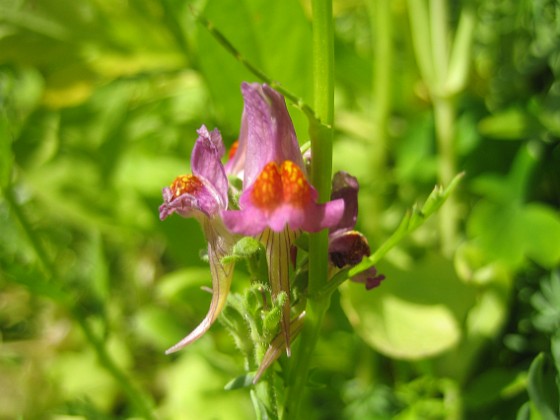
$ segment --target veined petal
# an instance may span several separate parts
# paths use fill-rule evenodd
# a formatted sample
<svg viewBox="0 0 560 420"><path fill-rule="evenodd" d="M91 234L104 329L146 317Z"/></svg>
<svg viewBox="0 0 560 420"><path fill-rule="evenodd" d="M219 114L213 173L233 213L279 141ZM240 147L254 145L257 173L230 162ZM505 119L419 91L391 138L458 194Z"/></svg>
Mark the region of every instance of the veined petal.
<svg viewBox="0 0 560 420"><path fill-rule="evenodd" d="M269 229L265 229L260 238L265 247L268 265L268 273L273 299L275 299L281 292L285 293L287 298L284 303L282 308L281 329L284 336L286 352L289 357L291 353L290 340L290 294L289 273L291 252L291 248L295 240L296 234L286 227L282 232L275 232Z"/></svg>
<svg viewBox="0 0 560 420"><path fill-rule="evenodd" d="M228 181L224 166L221 161L225 151L220 132L216 129L210 132L203 124L197 132L199 136L194 146L191 156L191 167L193 174L204 181L216 195L215 199L219 204L221 208L227 208L228 200Z"/></svg>
<svg viewBox="0 0 560 420"><path fill-rule="evenodd" d="M304 168L303 161L293 125L285 104L283 96L265 84L254 84L243 83L241 88L244 99L244 110L242 126L247 126L246 146L240 145L240 147L246 147L244 174L244 186L246 187L252 184L267 163L272 162L279 164L287 160L295 162L300 168Z"/></svg>
<svg viewBox="0 0 560 420"><path fill-rule="evenodd" d="M248 207L244 209L232 211L224 211L220 214L224 223L231 232L249 236L255 236L261 233L267 227L266 220L262 215L261 210L253 207Z"/></svg>
<svg viewBox="0 0 560 420"><path fill-rule="evenodd" d="M342 230L348 230L353 229L356 223L358 212L358 197L359 185L357 179L344 171L339 171L333 175L331 200L338 199L343 199L345 206L344 213L339 223L331 229L331 232Z"/></svg>
<svg viewBox="0 0 560 420"><path fill-rule="evenodd" d="M340 199L323 204L316 203L317 192L307 181L301 168L291 161L284 161L281 165L271 162L264 166L262 171L252 184L242 194L239 201L240 211L223 211L222 216L226 225L232 232L248 235L254 235L261 232L265 226L276 232L282 232L287 226L292 230L302 229L309 232L316 232L326 228L331 228L339 223L344 213L344 200Z"/></svg>
<svg viewBox="0 0 560 420"><path fill-rule="evenodd" d="M332 227L340 221L344 213L345 205L344 201L341 199L337 199L323 204L313 203L310 204L305 214L305 219L301 228L308 232L317 232L323 229Z"/></svg>
<svg viewBox="0 0 560 420"><path fill-rule="evenodd" d="M212 278L212 297L209 310L206 316L200 324L190 333L180 341L166 351L166 355L179 350L195 341L203 335L211 326L224 308L230 288L233 274L234 263L223 264L221 261L224 256L228 254L232 244L228 233L219 225L222 223L216 220L204 219L203 223L203 227L208 243L208 254Z"/></svg>
<svg viewBox="0 0 560 420"><path fill-rule="evenodd" d="M246 158L247 141L248 131L248 124L244 110L242 118L239 136L235 146L235 151L229 156L228 160L225 164L225 170L227 175L231 175L236 176L241 179L243 179L244 169Z"/></svg>
<svg viewBox="0 0 560 420"><path fill-rule="evenodd" d="M197 131L199 135L192 152L191 161L192 175L184 175L177 177L169 187L164 188L162 192L164 201L159 210L161 221L174 212L184 217L192 217L202 214L207 217L212 217L218 214L220 210L227 208L228 202L228 180L221 159L224 153L224 148L219 130L215 129L210 133L204 125Z"/></svg>
<svg viewBox="0 0 560 420"><path fill-rule="evenodd" d="M160 220L164 219L173 213L176 213L184 217L191 217L196 216L201 213L207 217L211 217L217 214L223 205L218 194L208 182L193 175L184 175L176 178L170 187L163 188L162 192L164 203L159 207Z"/></svg>

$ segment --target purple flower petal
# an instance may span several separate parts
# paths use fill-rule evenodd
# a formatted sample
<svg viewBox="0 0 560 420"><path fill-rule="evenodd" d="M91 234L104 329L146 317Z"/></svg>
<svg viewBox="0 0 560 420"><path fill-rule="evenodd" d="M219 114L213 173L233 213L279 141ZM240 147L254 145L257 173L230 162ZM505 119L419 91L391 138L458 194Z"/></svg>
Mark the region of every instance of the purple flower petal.
<svg viewBox="0 0 560 420"><path fill-rule="evenodd" d="M223 221L226 226L231 232L251 236L256 236L262 232L267 226L265 217L263 218L260 210L253 207L249 207L245 209L234 211L222 211L221 216Z"/></svg>
<svg viewBox="0 0 560 420"><path fill-rule="evenodd" d="M308 232L317 232L323 229L332 227L339 223L344 213L345 204L343 200L338 199L322 204L311 203L305 214L305 219L301 228Z"/></svg>
<svg viewBox="0 0 560 420"><path fill-rule="evenodd" d="M244 110L242 117L240 132L237 142L235 153L231 156L229 158L225 165L225 170L227 175L237 176L238 178L242 179L244 175L244 169L246 158L247 143L248 131L248 124L247 119L245 116L245 112Z"/></svg>
<svg viewBox="0 0 560 420"><path fill-rule="evenodd" d="M195 176L205 181L210 191L215 192L215 199L219 204L221 208L227 208L228 200L228 180L221 159L225 152L225 150L220 133L216 128L210 133L204 125L196 132L200 135L196 142L191 155L191 168Z"/></svg>
<svg viewBox="0 0 560 420"><path fill-rule="evenodd" d="M370 290L376 287L378 287L385 278L385 275L378 273L375 267L371 267L363 272L362 272L355 276L350 279L351 281L365 284L366 290Z"/></svg>
<svg viewBox="0 0 560 420"><path fill-rule="evenodd" d="M332 187L331 200L340 198L344 200L345 205L344 214L338 224L330 230L333 232L340 230L348 230L353 229L356 224L358 209L358 197L359 185L357 179L344 171L339 171L333 176Z"/></svg>
<svg viewBox="0 0 560 420"><path fill-rule="evenodd" d="M232 231L239 234L252 235L260 233L266 226L276 232L283 231L287 225L292 231L302 229L309 232L315 232L337 225L344 214L344 201L340 199L323 204L316 204L317 191L306 181L300 168L290 161L286 161L280 167L274 163L267 164L261 173L250 187L244 191L239 200L240 211L226 211L222 213L226 226ZM241 219L248 218L245 222Z"/></svg>
<svg viewBox="0 0 560 420"><path fill-rule="evenodd" d="M284 97L267 85L242 83L242 89L244 100L244 109L242 126L247 126L246 151L244 173L244 184L245 188L254 182L266 164L273 162L280 164L289 159L303 169L303 161L293 125L285 104ZM244 147L241 143L240 147Z"/></svg>
<svg viewBox="0 0 560 420"><path fill-rule="evenodd" d="M336 267L341 268L348 265L352 266L358 264L365 257L370 256L370 248L366 237L358 231L339 231L329 235L329 254L331 261Z"/></svg>
<svg viewBox="0 0 560 420"><path fill-rule="evenodd" d="M183 217L195 217L201 213L207 217L211 217L219 213L223 206L222 202L216 192L207 181L191 175L177 177L172 186L163 189L162 193L164 201L159 210L161 221L175 212ZM189 189L192 184L196 185Z"/></svg>

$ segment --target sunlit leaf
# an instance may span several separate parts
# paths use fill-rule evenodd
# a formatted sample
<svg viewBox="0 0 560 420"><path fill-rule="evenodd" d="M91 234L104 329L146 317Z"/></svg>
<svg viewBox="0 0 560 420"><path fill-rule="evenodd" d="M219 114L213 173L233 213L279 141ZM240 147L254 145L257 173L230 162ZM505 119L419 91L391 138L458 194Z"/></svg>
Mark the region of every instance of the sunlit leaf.
<svg viewBox="0 0 560 420"><path fill-rule="evenodd" d="M400 270L384 264L379 265L379 270L385 274L386 279L380 287L368 292L350 282L342 287L342 304L346 314L360 336L370 345L378 351L395 358L414 360L435 355L449 349L458 343L462 334L461 323L467 311L474 302L475 291L459 280L454 272L452 264L439 256L431 255L410 270Z"/></svg>

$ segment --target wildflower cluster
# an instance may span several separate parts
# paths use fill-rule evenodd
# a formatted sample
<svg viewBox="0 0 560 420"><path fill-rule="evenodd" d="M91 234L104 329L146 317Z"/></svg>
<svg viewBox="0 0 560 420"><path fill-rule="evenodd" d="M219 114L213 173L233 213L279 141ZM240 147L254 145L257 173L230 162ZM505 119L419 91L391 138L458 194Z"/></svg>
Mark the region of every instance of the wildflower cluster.
<svg viewBox="0 0 560 420"><path fill-rule="evenodd" d="M184 217L194 217L201 225L207 241L213 292L209 312L199 326L166 352L170 353L179 350L202 336L214 322L225 307L233 275L235 260L228 258L237 242L244 237L253 237L263 245L266 257L269 288L273 302L279 302L279 321L281 333L273 340L276 355L278 348L283 347L289 356L293 332L299 330L303 317L301 309L298 314L292 306L291 284L297 256L296 240L304 233L329 229L329 250L332 272L357 264L370 252L366 238L354 229L358 208L357 200L358 184L355 178L343 172L334 175L331 202L317 203L317 191L309 182L304 161L283 96L267 85L244 83L241 88L244 100L244 106L238 143L232 149L226 162L221 162L226 152L218 129L210 131L203 125L198 131L198 137L191 156L191 174L177 177L170 186L163 189L163 203L160 207L160 220L174 213ZM371 268L355 280L365 283L367 289L377 286L383 278ZM235 189L236 182L229 182L238 178L242 183L241 192Z"/></svg>

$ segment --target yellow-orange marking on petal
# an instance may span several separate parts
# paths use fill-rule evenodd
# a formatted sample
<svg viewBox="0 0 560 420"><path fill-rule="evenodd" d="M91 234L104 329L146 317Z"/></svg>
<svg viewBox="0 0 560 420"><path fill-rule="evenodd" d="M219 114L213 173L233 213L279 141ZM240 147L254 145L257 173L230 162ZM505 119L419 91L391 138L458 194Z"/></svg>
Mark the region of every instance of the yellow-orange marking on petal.
<svg viewBox="0 0 560 420"><path fill-rule="evenodd" d="M282 182L283 198L284 201L297 206L302 207L308 203L310 199L310 187L301 168L293 162L288 160L282 163L280 170Z"/></svg>
<svg viewBox="0 0 560 420"><path fill-rule="evenodd" d="M195 194L203 188L203 184L200 179L193 175L189 174L190 175L183 175L176 178L170 186L170 189L172 193L174 198L186 193Z"/></svg>
<svg viewBox="0 0 560 420"><path fill-rule="evenodd" d="M231 146L228 153L228 160L231 160L235 155L238 149L239 142L237 141L235 141Z"/></svg>
<svg viewBox="0 0 560 420"><path fill-rule="evenodd" d="M257 178L254 183L252 194L252 200L255 205L262 208L266 208L270 209L276 207L281 201L283 196L282 191L282 181L278 165L274 162L269 162L263 169Z"/></svg>

